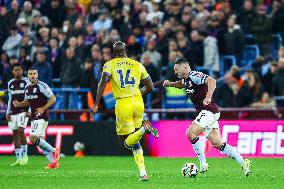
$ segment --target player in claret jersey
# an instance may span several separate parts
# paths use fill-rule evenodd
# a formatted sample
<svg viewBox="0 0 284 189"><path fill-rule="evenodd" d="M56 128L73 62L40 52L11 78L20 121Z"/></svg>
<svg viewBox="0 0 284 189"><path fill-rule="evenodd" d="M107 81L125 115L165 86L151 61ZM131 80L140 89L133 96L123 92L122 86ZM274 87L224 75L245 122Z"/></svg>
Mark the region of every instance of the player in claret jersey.
<svg viewBox="0 0 284 189"><path fill-rule="evenodd" d="M24 77L23 76L23 68L21 64L14 64L12 68L12 73L14 77L14 78L9 81L8 84L8 95L9 97L8 102L8 106L6 114L6 118L8 122L8 126L13 132L13 138L15 149L16 158L16 162L11 164L11 166L24 165L28 164L28 157L27 152L28 150L26 138L24 134L24 131L27 125L28 119L28 107L15 107L11 102L15 100L22 101L24 100L25 96L25 88L29 83L29 82L28 78Z"/></svg>
<svg viewBox="0 0 284 189"><path fill-rule="evenodd" d="M250 172L250 167L251 161L242 157L232 146L225 142L223 142L220 133L218 121L220 114L219 110L216 104L212 100L212 96L214 91L216 87L216 80L209 76L201 72L193 71L192 72L187 59L182 58L175 61L174 68L175 74L181 79L175 82L171 82L167 80L164 81L163 86L168 87L185 88L190 98L198 113L198 115L186 132L188 138L192 144L194 150L199 159L200 163L200 172L206 172L209 167L208 163L206 161L205 155L201 141L199 140L199 136L202 132L212 144L216 148L218 149L226 155L237 161L237 162L242 168L244 175L248 176Z"/></svg>
<svg viewBox="0 0 284 189"><path fill-rule="evenodd" d="M43 139L44 134L48 125L49 118L48 109L50 107L56 102L56 98L51 90L47 84L38 80L38 73L36 69L30 68L28 71L28 77L31 83L25 88L25 100L20 102L16 100L12 102L15 107L25 107L29 106L31 109L31 122L30 141L40 147L43 151L43 153L47 158L49 162L48 166L46 168L56 169L59 165L58 162L59 160L60 150L53 147Z"/></svg>

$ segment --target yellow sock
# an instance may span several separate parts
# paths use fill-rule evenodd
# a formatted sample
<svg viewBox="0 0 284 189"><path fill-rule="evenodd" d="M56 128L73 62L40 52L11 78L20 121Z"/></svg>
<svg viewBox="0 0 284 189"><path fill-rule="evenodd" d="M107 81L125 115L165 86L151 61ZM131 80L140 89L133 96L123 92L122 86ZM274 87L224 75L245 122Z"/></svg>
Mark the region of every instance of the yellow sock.
<svg viewBox="0 0 284 189"><path fill-rule="evenodd" d="M133 153L135 161L140 172L140 176L144 176L146 173L144 161L143 151L141 147L140 149L134 150Z"/></svg>
<svg viewBox="0 0 284 189"><path fill-rule="evenodd" d="M145 131L143 127L141 128L137 131L131 134L126 138L125 142L127 145L127 146L131 147L139 142L139 141L143 136L145 133Z"/></svg>

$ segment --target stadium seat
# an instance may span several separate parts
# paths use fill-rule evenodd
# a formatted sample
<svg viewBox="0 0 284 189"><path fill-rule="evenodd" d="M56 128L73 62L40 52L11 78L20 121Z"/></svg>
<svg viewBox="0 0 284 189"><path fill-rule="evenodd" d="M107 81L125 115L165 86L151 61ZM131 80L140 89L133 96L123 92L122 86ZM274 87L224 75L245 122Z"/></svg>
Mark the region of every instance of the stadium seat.
<svg viewBox="0 0 284 189"><path fill-rule="evenodd" d="M247 65L251 65L256 59L260 54L259 47L256 45L246 45L244 50L243 53L243 60L246 66Z"/></svg>
<svg viewBox="0 0 284 189"><path fill-rule="evenodd" d="M249 45L256 44L256 36L253 34L246 34L245 37L245 41L246 45Z"/></svg>
<svg viewBox="0 0 284 189"><path fill-rule="evenodd" d="M220 59L220 73L222 77L228 69L229 70L232 65L236 65L237 63L236 57L233 55L224 55L226 56L221 56Z"/></svg>
<svg viewBox="0 0 284 189"><path fill-rule="evenodd" d="M164 106L163 108L169 109L174 108L172 109L181 108L189 108L193 107L191 101L190 103L186 94L185 90L183 90L171 87L167 87L169 88L166 88L166 93L164 101Z"/></svg>

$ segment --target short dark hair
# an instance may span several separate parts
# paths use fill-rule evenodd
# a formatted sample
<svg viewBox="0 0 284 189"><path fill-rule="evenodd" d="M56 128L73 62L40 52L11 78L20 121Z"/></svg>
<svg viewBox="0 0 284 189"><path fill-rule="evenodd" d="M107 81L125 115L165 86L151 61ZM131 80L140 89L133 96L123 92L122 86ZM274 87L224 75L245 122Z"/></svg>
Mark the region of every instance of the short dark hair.
<svg viewBox="0 0 284 189"><path fill-rule="evenodd" d="M199 30L198 33L200 35L206 37L208 36L208 31L204 30Z"/></svg>
<svg viewBox="0 0 284 189"><path fill-rule="evenodd" d="M34 67L30 67L28 70L28 71L32 70L36 70L38 73L38 69Z"/></svg>
<svg viewBox="0 0 284 189"><path fill-rule="evenodd" d="M177 64L188 64L189 66L189 61L185 58L177 58L179 59L175 60L174 64L176 65Z"/></svg>
<svg viewBox="0 0 284 189"><path fill-rule="evenodd" d="M17 64L13 64L11 68L12 68L12 70L16 67L21 67L24 71L23 65L19 63L15 63Z"/></svg>

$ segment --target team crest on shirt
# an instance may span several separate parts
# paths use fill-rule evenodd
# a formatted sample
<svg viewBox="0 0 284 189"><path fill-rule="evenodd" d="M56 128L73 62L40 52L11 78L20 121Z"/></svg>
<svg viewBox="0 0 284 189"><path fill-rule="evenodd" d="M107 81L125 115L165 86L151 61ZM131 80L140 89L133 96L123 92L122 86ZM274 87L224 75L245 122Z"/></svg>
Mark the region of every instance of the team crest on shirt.
<svg viewBox="0 0 284 189"><path fill-rule="evenodd" d="M24 87L24 83L20 83L20 88L23 88Z"/></svg>
<svg viewBox="0 0 284 189"><path fill-rule="evenodd" d="M34 88L33 91L33 93L36 93L37 92L37 88Z"/></svg>

